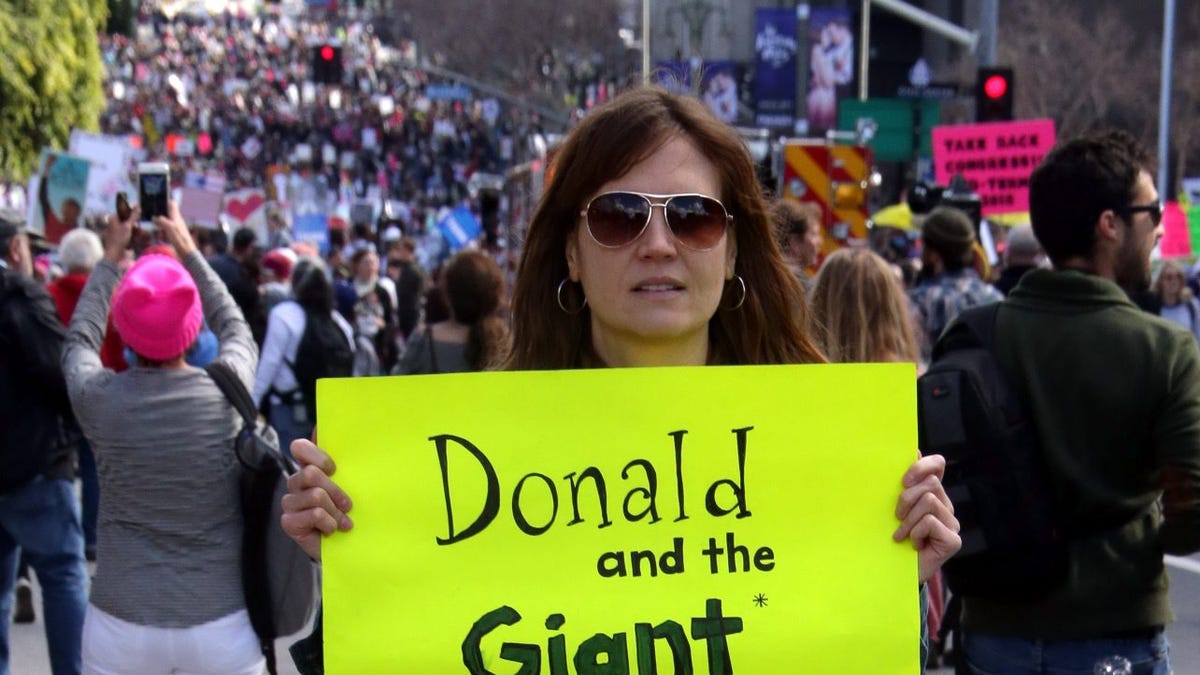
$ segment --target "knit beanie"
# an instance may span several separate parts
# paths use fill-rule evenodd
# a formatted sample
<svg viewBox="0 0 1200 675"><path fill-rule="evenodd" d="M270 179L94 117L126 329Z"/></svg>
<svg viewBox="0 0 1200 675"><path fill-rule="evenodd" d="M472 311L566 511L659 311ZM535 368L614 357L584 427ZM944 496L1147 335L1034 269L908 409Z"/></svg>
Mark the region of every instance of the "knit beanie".
<svg viewBox="0 0 1200 675"><path fill-rule="evenodd" d="M294 264L297 258L295 252L289 249L283 248L279 248L271 251L264 255L260 263L263 269L269 271L278 281L286 281L290 278Z"/></svg>
<svg viewBox="0 0 1200 675"><path fill-rule="evenodd" d="M168 256L154 254L143 256L129 269L117 290L113 303L113 322L122 340L140 357L157 361L166 361L184 354L196 338L202 323L202 310L198 290L190 274L180 262Z"/></svg>
<svg viewBox="0 0 1200 675"><path fill-rule="evenodd" d="M924 245L934 250L945 258L964 259L971 249L976 237L974 228L968 216L959 209L947 207L938 207L929 213L922 226L921 234Z"/></svg>

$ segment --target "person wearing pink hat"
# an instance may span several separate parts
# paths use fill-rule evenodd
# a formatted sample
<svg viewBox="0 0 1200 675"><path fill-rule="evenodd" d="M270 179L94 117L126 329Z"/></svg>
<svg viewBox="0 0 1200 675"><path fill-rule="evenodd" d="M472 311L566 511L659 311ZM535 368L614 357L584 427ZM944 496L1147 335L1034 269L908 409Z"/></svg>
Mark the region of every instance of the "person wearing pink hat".
<svg viewBox="0 0 1200 675"><path fill-rule="evenodd" d="M249 389L259 357L249 327L224 284L197 250L175 203L169 205L169 217L155 218L155 224L176 255L145 254L122 277L117 267L129 245L138 210L125 222L109 217L103 256L85 286L68 330L63 359L72 406L97 458L101 490L97 573L92 584L83 633L83 673L143 672L260 673L266 664L245 606L240 565L242 518L239 497L240 466L231 446L242 425L238 416L206 371L188 365L185 356L206 321L220 341L219 359L232 368ZM114 325L135 356L136 366L120 374L103 367L98 353L110 307Z"/></svg>

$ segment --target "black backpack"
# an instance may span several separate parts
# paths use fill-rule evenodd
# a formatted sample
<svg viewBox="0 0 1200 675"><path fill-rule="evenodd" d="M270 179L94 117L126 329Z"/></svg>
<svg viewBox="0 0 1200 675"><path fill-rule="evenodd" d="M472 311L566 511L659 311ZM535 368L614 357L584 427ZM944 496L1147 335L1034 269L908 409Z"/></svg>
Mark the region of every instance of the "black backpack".
<svg viewBox="0 0 1200 675"><path fill-rule="evenodd" d="M298 467L292 459L280 451L276 432L258 418L250 393L228 365L217 359L204 368L243 420L243 427L236 438L233 450L242 468L240 486L243 527L241 559L242 582L247 610L271 675L275 675L277 668L274 646L276 639L297 633L312 619L319 597L318 568L301 548L283 532L280 524L282 495L286 492L286 476L296 473Z"/></svg>
<svg viewBox="0 0 1200 675"><path fill-rule="evenodd" d="M1069 540L1061 522L1033 419L993 354L994 330L1000 302L963 311L949 326L936 343L930 368L918 381L919 444L923 454L942 454L947 462L943 483L961 526L962 548L942 569L949 586L957 595L1017 599L1039 596L1059 586L1066 578L1069 560Z"/></svg>
<svg viewBox="0 0 1200 675"><path fill-rule="evenodd" d="M354 362L354 350L343 331L329 314L305 310L305 329L298 345L295 360L287 363L297 381L298 391L310 421L316 421L316 381L321 378L346 377L352 375Z"/></svg>

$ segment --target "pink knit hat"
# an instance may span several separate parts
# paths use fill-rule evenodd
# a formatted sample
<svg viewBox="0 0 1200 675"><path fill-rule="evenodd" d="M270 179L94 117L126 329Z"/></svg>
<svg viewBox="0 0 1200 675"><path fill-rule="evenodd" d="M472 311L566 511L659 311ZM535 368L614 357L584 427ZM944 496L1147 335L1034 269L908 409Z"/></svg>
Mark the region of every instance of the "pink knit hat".
<svg viewBox="0 0 1200 675"><path fill-rule="evenodd" d="M144 255L129 269L117 290L113 303L113 320L120 337L138 356L157 361L165 361L183 355L196 339L202 324L202 310L198 290L191 276L181 263L170 257L160 254Z"/></svg>

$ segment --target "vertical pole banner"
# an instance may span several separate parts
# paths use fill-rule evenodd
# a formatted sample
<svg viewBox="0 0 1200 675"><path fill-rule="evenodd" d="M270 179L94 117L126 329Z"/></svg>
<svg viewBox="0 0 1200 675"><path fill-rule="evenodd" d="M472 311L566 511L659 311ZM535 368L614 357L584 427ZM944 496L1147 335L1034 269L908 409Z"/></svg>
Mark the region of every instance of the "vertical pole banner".
<svg viewBox="0 0 1200 675"><path fill-rule="evenodd" d="M855 54L854 35L851 29L851 14L848 8L823 8L811 9L809 24L810 73L807 99L807 120L810 134L820 134L837 127L837 105L840 97L849 96L855 77Z"/></svg>
<svg viewBox="0 0 1200 675"><path fill-rule="evenodd" d="M892 539L902 476L917 454L913 364L849 365L607 369L322 380L317 384L321 443L337 461L336 480L353 499L354 529L323 540L325 665L328 673L610 674L827 673L905 674L919 672L919 621L915 550ZM797 391L807 392L803 407L792 404Z"/></svg>
<svg viewBox="0 0 1200 675"><path fill-rule="evenodd" d="M737 121L739 101L737 63L730 61L704 62L700 91L702 100L717 117L723 121L732 124Z"/></svg>
<svg viewBox="0 0 1200 675"><path fill-rule="evenodd" d="M756 56L755 85L755 126L792 130L795 116L797 52L796 17L795 8L756 8L755 52Z"/></svg>

